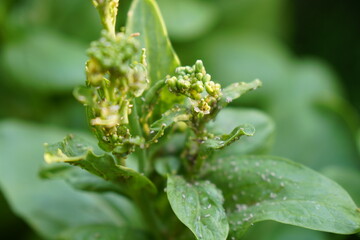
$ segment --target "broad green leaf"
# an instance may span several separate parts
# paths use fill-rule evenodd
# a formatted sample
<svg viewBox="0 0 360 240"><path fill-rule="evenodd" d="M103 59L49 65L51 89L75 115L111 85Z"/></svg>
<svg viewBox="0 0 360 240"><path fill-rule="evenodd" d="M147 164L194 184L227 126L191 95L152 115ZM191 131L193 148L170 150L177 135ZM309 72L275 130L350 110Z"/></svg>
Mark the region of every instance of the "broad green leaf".
<svg viewBox="0 0 360 240"><path fill-rule="evenodd" d="M64 162L77 166L79 166L96 175L106 180L116 183L125 190L126 189L127 194L131 195L138 194L144 191L152 194L156 193L156 187L147 177L132 169L116 164L114 158L110 155L98 149L94 149L89 142L82 138L71 135L69 135L61 142L54 144L45 146L45 153L44 157L47 163Z"/></svg>
<svg viewBox="0 0 360 240"><path fill-rule="evenodd" d="M51 32L42 31L32 33L23 39L5 45L1 55L5 68L14 81L25 88L36 90L58 91L66 91L84 82L84 75L83 71L86 58L85 51L86 47L65 37Z"/></svg>
<svg viewBox="0 0 360 240"><path fill-rule="evenodd" d="M360 129L357 134L357 140L356 138L357 143L357 147L360 154Z"/></svg>
<svg viewBox="0 0 360 240"><path fill-rule="evenodd" d="M222 205L223 203L223 197L221 192L211 183L207 181L203 181L192 183L193 184L186 182L181 176L169 176L166 189L168 198L171 206L177 217L193 232L197 239L216 240L224 240L227 238L229 227L224 209Z"/></svg>
<svg viewBox="0 0 360 240"><path fill-rule="evenodd" d="M48 179L61 179L65 181L76 189L87 191L100 192L115 192L127 195L125 190L120 186L114 183L105 180L100 177L90 173L78 167L69 165L67 164L55 163L48 166L47 165L42 168L39 174L41 178Z"/></svg>
<svg viewBox="0 0 360 240"><path fill-rule="evenodd" d="M349 168L334 166L329 166L324 168L321 172L326 176L340 184L345 190L349 192L355 203L359 206L360 206L360 184L356 184L360 182L360 172L358 168Z"/></svg>
<svg viewBox="0 0 360 240"><path fill-rule="evenodd" d="M242 125L237 127L229 134L225 134L218 136L216 136L213 138L205 140L202 146L206 148L214 149L218 150L228 146L233 143L240 139L240 137L245 136L253 136L255 132L255 128L251 125L247 124L246 125Z"/></svg>
<svg viewBox="0 0 360 240"><path fill-rule="evenodd" d="M268 111L274 119L278 127L276 133L276 139L272 153L281 156L287 157L318 170L330 165L353 168L358 166L359 157L353 137L353 134L345 121L346 117L334 111L329 108L319 107L318 102L325 98L328 102L334 104L342 95L339 88L337 79L330 68L326 64L314 59L305 59L298 62L292 69L288 75L288 79L283 82L284 91L280 91L272 93L273 97L272 101L269 105Z"/></svg>
<svg viewBox="0 0 360 240"><path fill-rule="evenodd" d="M224 29L227 25L233 32L258 32L265 33L269 36L287 36L289 32L288 18L293 15L287 14L288 8L288 2L284 0L245 0L241 1L225 0L214 0L221 12L221 18Z"/></svg>
<svg viewBox="0 0 360 240"><path fill-rule="evenodd" d="M46 239L52 239L67 228L91 224L108 224L120 226L127 226L142 227L138 213L132 204L126 199L118 195L108 194L98 194L76 191L63 181L55 180L51 181L43 180L38 177L39 166L43 165L43 143L46 141L55 141L64 136L67 131L55 128L15 121L1 121L0 126L0 183L1 189L12 209L17 215L21 217L35 230Z"/></svg>
<svg viewBox="0 0 360 240"><path fill-rule="evenodd" d="M229 107L220 111L215 120L208 125L209 131L216 134L220 134L224 132L229 132L233 129L240 124L252 124L255 128L255 134L251 137L240 138L239 140L228 146L215 154L220 156L235 155L241 155L253 153L263 153L267 151L271 145L274 128L274 124L270 117L264 113L258 110L253 109L239 108L229 108Z"/></svg>
<svg viewBox="0 0 360 240"><path fill-rule="evenodd" d="M334 238L334 236L326 233L294 226L280 223L272 221L263 221L265 222L260 222L251 227L247 233L240 239L243 240L288 240L326 240L335 239L340 240L344 238Z"/></svg>
<svg viewBox="0 0 360 240"><path fill-rule="evenodd" d="M177 41L187 41L195 39L200 37L207 33L217 23L218 19L218 9L214 3L209 1L193 0L184 0L180 1L176 0L157 0L158 3L162 12L169 31L171 38Z"/></svg>
<svg viewBox="0 0 360 240"><path fill-rule="evenodd" d="M60 234L57 240L94 240L98 239L117 240L144 240L148 239L145 235L140 232L130 228L126 227L120 227L109 225L86 225L81 227L72 228Z"/></svg>
<svg viewBox="0 0 360 240"><path fill-rule="evenodd" d="M171 74L180 64L179 60L174 51L169 40L165 25L162 18L159 8L154 0L134 0L128 13L128 17L126 27L126 32L130 34L133 33L140 33L139 39L141 44L141 47L146 48L148 66L150 74L151 85L155 84L158 80L164 79L167 74Z"/></svg>
<svg viewBox="0 0 360 240"><path fill-rule="evenodd" d="M271 220L316 230L344 234L352 234L360 231L360 211L346 191L334 182L318 173L299 164L280 158L264 156L251 156L219 158L206 166L204 178L208 179L224 192L225 206L230 224L231 236L239 239L253 223L267 220Z"/></svg>
<svg viewBox="0 0 360 240"><path fill-rule="evenodd" d="M165 177L169 174L174 174L180 169L181 165L180 159L176 157L172 156L168 156L164 157L159 157L155 159L155 162L154 167L157 172L158 173L163 176Z"/></svg>

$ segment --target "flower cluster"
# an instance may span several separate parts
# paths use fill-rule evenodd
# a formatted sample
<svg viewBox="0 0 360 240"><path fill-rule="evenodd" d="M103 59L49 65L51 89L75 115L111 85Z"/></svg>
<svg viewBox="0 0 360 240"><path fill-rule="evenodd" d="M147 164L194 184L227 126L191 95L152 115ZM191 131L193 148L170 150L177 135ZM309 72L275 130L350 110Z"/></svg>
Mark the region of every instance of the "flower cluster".
<svg viewBox="0 0 360 240"><path fill-rule="evenodd" d="M186 95L190 100L193 106L193 110L201 116L203 116L210 113L211 109L211 106L219 100L222 94L221 91L221 85L212 81L211 80L211 75L207 74L204 66L202 60L197 60L193 66L178 67L175 71L175 76L167 76L165 81L170 91L176 94Z"/></svg>
<svg viewBox="0 0 360 240"><path fill-rule="evenodd" d="M92 43L88 51L89 60L86 65L87 87L75 90L75 96L88 107L89 122L93 129L99 140L99 144L104 150L111 151L129 151L122 147L133 141L128 125L129 123L129 115L131 114L133 105L133 99L142 95L145 89L147 89L149 81L147 76L145 50L142 51L139 61L135 61L133 57L140 53L139 44L133 35L128 36L122 32L113 35L106 31L103 31L102 36L99 40Z"/></svg>

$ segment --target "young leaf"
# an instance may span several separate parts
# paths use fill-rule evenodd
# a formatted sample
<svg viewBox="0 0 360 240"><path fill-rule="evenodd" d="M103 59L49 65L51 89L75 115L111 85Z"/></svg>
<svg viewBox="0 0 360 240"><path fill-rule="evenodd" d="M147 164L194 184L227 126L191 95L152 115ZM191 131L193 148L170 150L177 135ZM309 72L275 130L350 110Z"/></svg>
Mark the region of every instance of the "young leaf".
<svg viewBox="0 0 360 240"><path fill-rule="evenodd" d="M280 158L264 156L246 156L242 157L230 157L223 159L219 159L209 164L205 171L205 178L211 180L223 191L225 199L225 207L228 214L232 237L239 239L252 224L260 221L271 220L321 231L343 234L352 234L360 231L360 212L347 192L334 182L318 173L299 164Z"/></svg>
<svg viewBox="0 0 360 240"><path fill-rule="evenodd" d="M223 148L229 145L238 140L242 136L253 136L255 132L255 128L251 125L247 124L236 127L230 134L224 134L220 136L210 139L206 140L203 144L204 147L218 150Z"/></svg>
<svg viewBox="0 0 360 240"><path fill-rule="evenodd" d="M223 197L221 193L214 185L207 181L203 181L192 184L188 183L180 176L169 176L167 184L167 194L171 207L179 219L193 232L197 239L216 240L224 240L227 238L229 227L224 209L222 205L223 203Z"/></svg>
<svg viewBox="0 0 360 240"><path fill-rule="evenodd" d="M254 126L256 131L252 137L247 138L241 138L229 146L228 146L221 151L214 153L223 157L225 156L234 155L238 156L246 154L260 153L263 154L267 152L272 142L272 138L275 128L274 124L271 118L263 112L255 109L235 108L227 107L219 112L214 122L210 122L208 125L209 131L215 134L220 134L224 132L229 132L233 129L240 124L250 124Z"/></svg>
<svg viewBox="0 0 360 240"><path fill-rule="evenodd" d="M39 174L41 178L48 179L60 179L64 180L69 184L76 189L87 191L100 192L116 192L126 196L126 191L119 185L105 180L100 177L90 173L82 169L75 166L71 166L67 164L56 163L49 166L45 166L40 170Z"/></svg>
<svg viewBox="0 0 360 240"><path fill-rule="evenodd" d="M256 89L262 86L262 82L257 79L253 81L248 83L242 82L234 83L228 86L222 91L223 95L222 96L219 104L223 107L227 105L227 104L240 97L244 94L248 92Z"/></svg>
<svg viewBox="0 0 360 240"><path fill-rule="evenodd" d="M144 240L148 239L145 235L138 231L133 229L129 229L128 227L120 227L108 225L87 225L79 227L69 229L59 235L58 240L82 240L97 239L132 240Z"/></svg>
<svg viewBox="0 0 360 240"><path fill-rule="evenodd" d="M136 33L140 33L139 39L141 44L141 47L146 48L148 66L150 75L151 85L155 84L158 80L164 79L167 74L174 72L175 68L179 66L180 62L171 45L159 8L154 0L134 0L128 13L128 17L126 27L126 32L129 34Z"/></svg>
<svg viewBox="0 0 360 240"><path fill-rule="evenodd" d="M83 138L68 135L62 142L51 145L46 145L44 157L47 163L60 162L65 162L79 166L96 175L105 179L106 180L111 181L119 185L126 190L129 195L137 194L143 191L153 194L156 192L156 188L152 182L146 177L132 169L116 164L114 158L110 155L103 152L99 154L94 153L93 147Z"/></svg>
<svg viewBox="0 0 360 240"><path fill-rule="evenodd" d="M163 114L162 118L154 122L150 127L151 130L154 131L159 131L165 127L165 128L169 127L173 124L180 121L184 121L189 120L190 117L188 113L186 108L178 107L176 107L169 110Z"/></svg>

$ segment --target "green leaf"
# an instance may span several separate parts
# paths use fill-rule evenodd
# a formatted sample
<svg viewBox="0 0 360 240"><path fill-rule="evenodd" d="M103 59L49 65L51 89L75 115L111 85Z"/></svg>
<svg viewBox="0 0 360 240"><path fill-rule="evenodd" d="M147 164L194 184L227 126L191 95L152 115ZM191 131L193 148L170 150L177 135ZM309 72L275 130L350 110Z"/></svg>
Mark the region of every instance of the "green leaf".
<svg viewBox="0 0 360 240"><path fill-rule="evenodd" d="M225 207L227 212L231 230L231 236L239 239L252 224L260 221L271 220L316 230L344 234L352 234L360 231L360 212L347 192L334 182L318 173L299 164L281 158L262 156L245 156L243 157L228 157L224 159L220 158L207 165L204 178L211 180L219 188L223 191L225 199Z"/></svg>
<svg viewBox="0 0 360 240"><path fill-rule="evenodd" d="M155 159L155 162L154 167L157 172L158 173L163 176L165 177L169 174L174 174L180 169L181 165L180 159L176 158L178 157L171 156L167 156L165 157L159 157Z"/></svg>
<svg viewBox="0 0 360 240"><path fill-rule="evenodd" d="M357 133L356 141L358 150L359 154L360 152L360 129Z"/></svg>
<svg viewBox="0 0 360 240"><path fill-rule="evenodd" d="M353 184L356 183L360 183L360 173L359 169L334 166L329 166L324 168L321 172L326 176L340 184L351 196L356 204L360 207L360 185L358 184Z"/></svg>
<svg viewBox="0 0 360 240"><path fill-rule="evenodd" d="M171 45L159 8L154 0L134 0L128 13L128 17L126 27L126 32L130 34L133 33L140 33L139 39L141 44L141 47L146 48L148 66L150 74L151 85L155 84L158 80L164 79L166 75L174 72L175 68L179 66L180 62Z"/></svg>
<svg viewBox="0 0 360 240"><path fill-rule="evenodd" d="M224 209L222 205L223 203L223 197L221 193L212 183L205 181L196 182L192 184L188 183L180 176L169 176L167 184L167 195L171 206L177 217L193 232L197 239L216 240L224 240L227 238L229 227Z"/></svg>
<svg viewBox="0 0 360 240"><path fill-rule="evenodd" d="M125 198L121 196L108 193L106 194L98 194L76 191L63 181L56 180L52 181L44 181L38 177L39 166L43 165L43 143L46 141L55 141L65 135L67 131L56 128L43 126L15 121L1 121L0 126L0 183L1 189L12 209L16 214L22 218L45 239L52 239L67 228L91 224L108 224L120 226L133 226L139 228L142 226L138 213L132 204Z"/></svg>
<svg viewBox="0 0 360 240"><path fill-rule="evenodd" d="M181 121L185 121L189 120L190 116L188 113L186 108L178 107L174 107L176 108L173 108L164 113L160 119L151 124L150 129L153 131L159 131L164 128L170 127L171 126L175 123Z"/></svg>
<svg viewBox="0 0 360 240"><path fill-rule="evenodd" d="M72 228L64 232L59 235L58 240L94 240L98 239L119 240L143 240L147 239L141 232L125 227L120 227L108 225L87 225L79 227Z"/></svg>
<svg viewBox="0 0 360 240"><path fill-rule="evenodd" d="M223 95L222 96L219 104L223 107L227 105L227 104L240 97L244 94L250 91L255 90L260 87L262 86L262 82L257 79L249 83L243 82L234 83L222 90Z"/></svg>
<svg viewBox="0 0 360 240"><path fill-rule="evenodd" d="M37 32L33 32L28 36L18 41L12 42L4 46L4 50L1 57L7 71L14 81L23 87L36 90L49 91L67 91L75 86L83 83L84 79L83 66L86 59L85 51L86 47L65 37L52 32L42 31Z"/></svg>
<svg viewBox="0 0 360 240"><path fill-rule="evenodd" d="M206 34L216 24L219 19L218 16L219 10L216 5L212 2L208 1L190 0L157 0L158 3L163 13L164 18L168 28L170 37L177 41L186 41L193 40L202 36Z"/></svg>
<svg viewBox="0 0 360 240"><path fill-rule="evenodd" d="M328 104L334 104L342 98L336 75L332 71L330 67L320 61L312 59L302 59L293 67L287 78L283 80L282 87L283 91L274 91L269 99L269 107L268 111L273 117L278 127L272 153L276 155L289 157L293 160L319 170L329 165L333 165L350 168L358 168L359 156L353 137L353 133L345 120L346 116L329 108L319 107L319 100L322 101L326 100ZM304 149L310 149L305 152Z"/></svg>
<svg viewBox="0 0 360 240"><path fill-rule="evenodd" d="M55 163L53 164L44 166L39 173L40 177L47 179L61 179L65 181L76 189L87 191L100 192L115 192L120 193L126 195L126 191L120 186L111 182L105 180L80 168L66 164Z"/></svg>
<svg viewBox="0 0 360 240"><path fill-rule="evenodd" d="M256 153L263 153L267 152L271 145L271 142L274 131L274 124L270 117L261 111L255 109L237 108L231 108L227 107L219 112L214 122L210 122L208 126L210 132L217 134L220 134L224 132L229 132L233 129L240 124L250 124L254 126L256 131L252 137L241 138L237 141L218 152L214 152L220 156L235 155L239 156L240 155Z"/></svg>
<svg viewBox="0 0 360 240"><path fill-rule="evenodd" d="M205 140L202 146L206 148L216 149L218 150L223 148L235 142L240 139L241 136L253 136L255 132L255 128L251 125L247 124L246 125L242 125L237 127L229 134L224 134L219 136L215 136L215 137L211 139Z"/></svg>
<svg viewBox="0 0 360 240"><path fill-rule="evenodd" d="M344 238L337 238L324 232L317 231L280 223L272 221L263 221L265 222L260 222L253 226L249 230L241 239L242 240L290 240L288 239L295 240L328 240L333 239L331 240L337 239L339 240Z"/></svg>
<svg viewBox="0 0 360 240"><path fill-rule="evenodd" d="M79 166L96 175L106 180L116 183L126 190L127 194L132 195L132 196L144 191L152 194L156 193L156 187L149 179L133 169L116 164L114 158L110 155L98 149L94 149L88 141L82 138L69 135L62 142L50 145L46 145L44 157L47 163L60 162L64 162Z"/></svg>
<svg viewBox="0 0 360 240"><path fill-rule="evenodd" d="M95 90L89 87L82 86L78 86L73 90L73 94L76 99L81 103L87 106L93 106L95 101L94 100L95 94Z"/></svg>

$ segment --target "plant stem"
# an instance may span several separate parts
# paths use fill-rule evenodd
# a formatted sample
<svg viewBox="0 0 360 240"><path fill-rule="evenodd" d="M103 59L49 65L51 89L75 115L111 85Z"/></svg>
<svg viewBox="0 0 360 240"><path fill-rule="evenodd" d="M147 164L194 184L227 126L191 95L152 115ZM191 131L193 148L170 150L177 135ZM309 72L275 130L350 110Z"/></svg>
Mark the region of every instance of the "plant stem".
<svg viewBox="0 0 360 240"><path fill-rule="evenodd" d="M151 232L154 238L151 238L155 240L160 240L164 239L163 235L165 232L165 228L163 224L158 217L158 216L155 212L154 206L154 202L150 199L144 200L144 196L137 196L134 200L134 201L139 208L145 221L148 226L149 231Z"/></svg>
<svg viewBox="0 0 360 240"><path fill-rule="evenodd" d="M133 100L133 107L132 112L129 117L130 117L130 125L133 132L131 133L137 136L143 137L143 133L142 129L140 125L140 121L137 108L137 104L135 100ZM143 173L148 172L147 166L147 151L145 147L140 147L138 157L139 172Z"/></svg>

